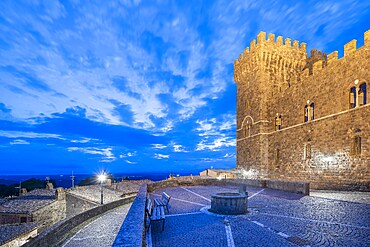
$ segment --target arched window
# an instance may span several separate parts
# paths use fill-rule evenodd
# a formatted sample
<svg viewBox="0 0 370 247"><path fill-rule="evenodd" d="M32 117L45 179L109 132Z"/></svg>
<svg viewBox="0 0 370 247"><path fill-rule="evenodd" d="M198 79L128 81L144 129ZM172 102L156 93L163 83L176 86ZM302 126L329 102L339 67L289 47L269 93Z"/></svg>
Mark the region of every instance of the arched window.
<svg viewBox="0 0 370 247"><path fill-rule="evenodd" d="M275 131L278 130L280 130L282 127L282 116L278 114L277 114L275 118Z"/></svg>
<svg viewBox="0 0 370 247"><path fill-rule="evenodd" d="M307 122L309 120L309 116L308 105L306 105L304 111L304 122Z"/></svg>
<svg viewBox="0 0 370 247"><path fill-rule="evenodd" d="M315 107L314 103L308 104L311 102L307 101L307 105L305 106L304 113L304 122L307 122L314 119L314 107Z"/></svg>
<svg viewBox="0 0 370 247"><path fill-rule="evenodd" d="M358 100L359 106L365 105L366 103L366 83L364 83L359 86L358 96Z"/></svg>
<svg viewBox="0 0 370 247"><path fill-rule="evenodd" d="M353 108L357 107L356 106L356 87L352 87L350 90L349 97L349 103L350 109Z"/></svg>

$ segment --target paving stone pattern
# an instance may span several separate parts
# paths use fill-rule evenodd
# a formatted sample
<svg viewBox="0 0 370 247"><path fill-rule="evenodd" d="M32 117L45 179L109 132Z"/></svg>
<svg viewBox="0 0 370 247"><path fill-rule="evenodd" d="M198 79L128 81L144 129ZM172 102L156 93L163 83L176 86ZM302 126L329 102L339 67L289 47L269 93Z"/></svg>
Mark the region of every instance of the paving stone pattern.
<svg viewBox="0 0 370 247"><path fill-rule="evenodd" d="M367 198L369 193L346 193L335 192L335 199L312 196L305 196L276 190L246 187L250 197L249 202L250 214L238 216L223 216L199 212L203 207L203 212L207 212L202 205L210 206L211 194L222 192L237 192L239 187L231 186L194 186L192 187L175 187L157 190L150 194L151 198L156 198L164 191L173 197L170 202L170 212L166 218L165 229L161 232L160 224L154 223L150 233L153 246L234 246L228 243L225 222L230 226L234 245L242 247L247 246L370 246L370 204L354 202L358 197ZM260 193L254 196L256 192Z"/></svg>

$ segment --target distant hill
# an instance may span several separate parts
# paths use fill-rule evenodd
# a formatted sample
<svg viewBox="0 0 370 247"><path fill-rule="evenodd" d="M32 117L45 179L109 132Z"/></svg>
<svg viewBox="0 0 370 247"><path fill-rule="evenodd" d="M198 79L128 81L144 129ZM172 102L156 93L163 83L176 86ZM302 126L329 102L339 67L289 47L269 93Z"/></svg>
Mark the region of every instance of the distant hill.
<svg viewBox="0 0 370 247"><path fill-rule="evenodd" d="M9 186L10 185L19 183L19 181L10 180L6 179L0 179L0 184L6 185Z"/></svg>

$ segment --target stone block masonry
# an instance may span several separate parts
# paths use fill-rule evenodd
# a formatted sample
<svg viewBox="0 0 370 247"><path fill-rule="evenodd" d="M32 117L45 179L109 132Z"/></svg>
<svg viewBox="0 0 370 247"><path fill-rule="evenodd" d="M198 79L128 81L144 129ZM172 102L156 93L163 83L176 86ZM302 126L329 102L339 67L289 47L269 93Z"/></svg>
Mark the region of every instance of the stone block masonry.
<svg viewBox="0 0 370 247"><path fill-rule="evenodd" d="M308 57L306 50L306 44L284 39L280 36L275 40L275 35L269 34L266 41L266 33L262 32L249 45L234 63L234 78L237 84L237 168L257 171L260 179L300 181L311 182L311 188L358 190L370 191L370 95L369 91L370 77L370 30L364 33L364 46L358 48L356 40L349 41L344 47L344 57L338 59L338 51L327 54L313 49Z"/></svg>

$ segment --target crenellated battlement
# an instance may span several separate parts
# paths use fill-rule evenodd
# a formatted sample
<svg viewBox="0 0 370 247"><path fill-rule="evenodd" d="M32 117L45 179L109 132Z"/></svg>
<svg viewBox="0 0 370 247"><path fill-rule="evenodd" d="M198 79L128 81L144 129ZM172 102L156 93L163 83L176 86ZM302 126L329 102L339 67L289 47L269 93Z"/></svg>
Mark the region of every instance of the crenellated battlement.
<svg viewBox="0 0 370 247"><path fill-rule="evenodd" d="M344 45L344 54L342 58L338 58L338 51L335 51L327 55L324 52L313 49L308 58L306 53L307 46L305 42L298 43L300 42L297 40L292 40L278 35L275 39L275 34L269 34L266 38L266 32L261 32L257 35L257 39L251 40L249 47L246 47L244 51L234 63L234 78L236 82L239 82L244 74L249 69L256 65L256 62L260 61L264 62L266 60L266 64L270 65L272 59L286 59L287 61L279 62L279 65L285 65L291 63L297 68L299 68L303 62L301 74L306 77L321 71L325 70L326 67L331 65L354 53L362 47L357 47L357 40L353 39ZM370 29L364 33L364 47L370 46ZM304 61L301 60L306 56ZM277 52L280 55L276 55Z"/></svg>
<svg viewBox="0 0 370 247"><path fill-rule="evenodd" d="M345 44L344 43L343 50L343 57L339 58L338 55L338 51L335 51L327 55L324 52L320 61L316 59L313 64L312 69L308 74L305 70L303 73L304 76L307 76L318 73L325 70L326 67L331 65L337 62L341 62L344 59L363 47L365 47L370 46L370 30L369 30L364 33L364 45L361 47L357 47L357 40L355 39L352 40ZM313 55L312 51L311 52L311 57L307 59L309 63L309 60ZM316 56L318 55L320 56L319 52L317 52ZM312 49L315 51L316 53L316 49Z"/></svg>
<svg viewBox="0 0 370 247"><path fill-rule="evenodd" d="M237 83L244 77L249 74L249 71L254 70L258 64L262 65L266 69L269 67L274 67L274 70L283 72L282 73L285 78L291 77L292 70L299 71L304 66L304 62L307 56L306 51L306 43L302 42L300 45L298 40L293 40L286 37L284 41L282 36L277 36L275 40L275 34L269 34L266 38L266 32L261 32L257 35L257 39L251 40L249 47L246 47L244 51L234 63L234 71L235 69L234 78Z"/></svg>
<svg viewBox="0 0 370 247"><path fill-rule="evenodd" d="M299 42L298 40L294 40L292 45L291 39L289 38L285 38L285 42L283 42L283 37L279 35L275 41L275 34L268 34L268 38L266 40L266 32L261 31L257 36L257 40L255 39L250 42L250 46L245 49L243 54L241 54L242 57L246 57L248 53L255 51L255 50L259 45L267 43L268 44L274 44L278 46L282 46L291 47L298 50L306 52L306 43L302 42L299 46Z"/></svg>

